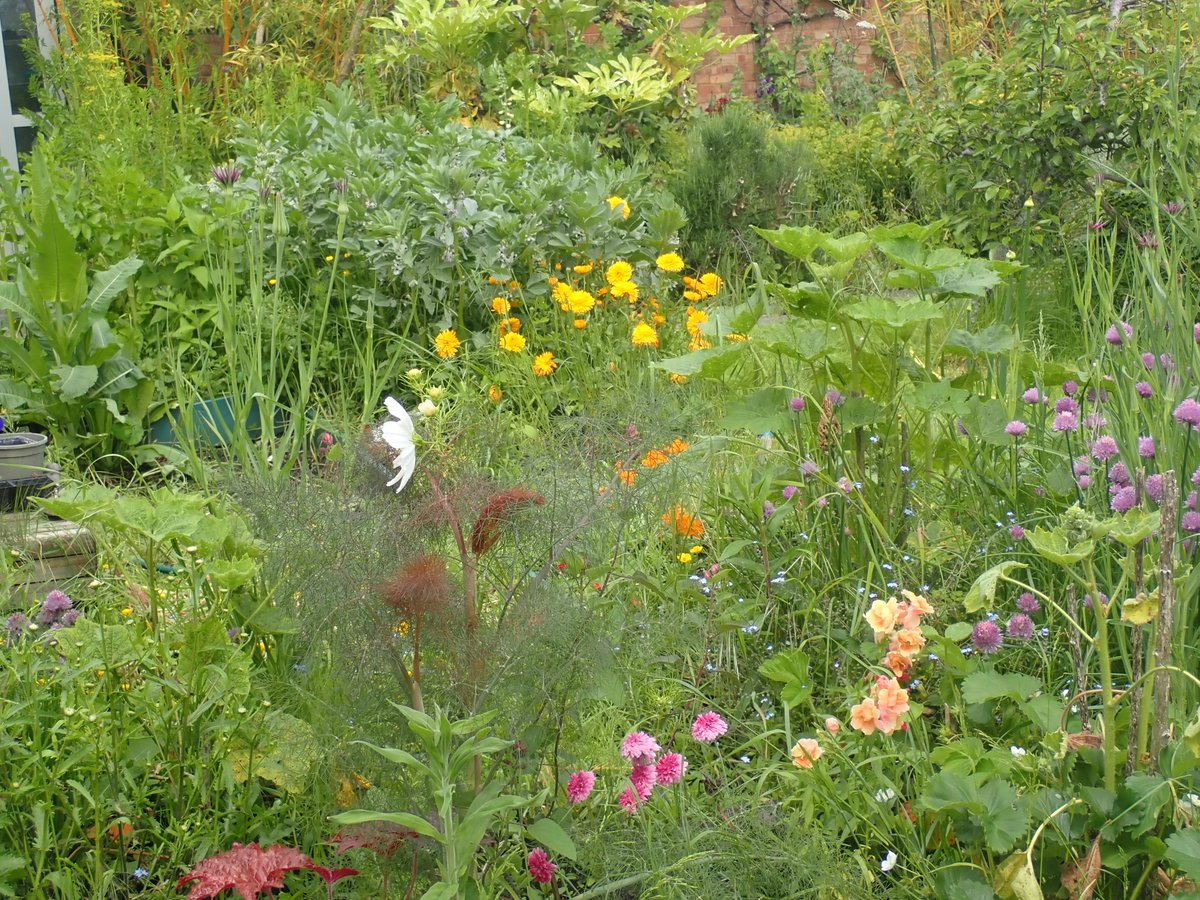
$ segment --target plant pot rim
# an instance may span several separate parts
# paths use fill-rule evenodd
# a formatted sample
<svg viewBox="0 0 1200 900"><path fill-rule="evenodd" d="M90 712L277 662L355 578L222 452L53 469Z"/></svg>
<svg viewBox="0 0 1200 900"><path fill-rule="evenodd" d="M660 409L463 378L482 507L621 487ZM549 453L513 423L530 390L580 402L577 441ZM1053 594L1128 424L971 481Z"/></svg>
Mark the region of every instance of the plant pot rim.
<svg viewBox="0 0 1200 900"><path fill-rule="evenodd" d="M18 446L27 447L44 445L48 443L48 435L36 432L20 431L22 432L12 432L0 433L0 448Z"/></svg>

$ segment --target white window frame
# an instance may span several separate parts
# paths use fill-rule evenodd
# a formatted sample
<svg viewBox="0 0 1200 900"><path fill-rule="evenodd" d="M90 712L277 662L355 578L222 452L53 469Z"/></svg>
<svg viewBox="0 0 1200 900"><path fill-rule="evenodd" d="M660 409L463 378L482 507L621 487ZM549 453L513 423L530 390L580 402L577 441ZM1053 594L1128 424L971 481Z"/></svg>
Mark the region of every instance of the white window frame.
<svg viewBox="0 0 1200 900"><path fill-rule="evenodd" d="M8 77L8 71L3 44L0 42L0 156L6 160L10 168L16 170L18 166L16 132L18 128L29 127L33 125L29 118L13 108ZM33 0L34 14L39 45L44 53L51 44L51 26L48 20L45 0Z"/></svg>

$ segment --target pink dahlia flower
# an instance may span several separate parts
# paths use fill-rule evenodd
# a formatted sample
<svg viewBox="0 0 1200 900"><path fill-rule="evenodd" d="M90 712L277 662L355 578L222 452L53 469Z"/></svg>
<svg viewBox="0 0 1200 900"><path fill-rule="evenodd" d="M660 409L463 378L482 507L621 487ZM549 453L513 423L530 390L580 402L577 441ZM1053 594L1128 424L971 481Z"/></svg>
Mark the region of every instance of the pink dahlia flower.
<svg viewBox="0 0 1200 900"><path fill-rule="evenodd" d="M719 714L713 711L707 711L697 716L692 727L692 735L698 742L709 743L715 741L727 732L728 724Z"/></svg>
<svg viewBox="0 0 1200 900"><path fill-rule="evenodd" d="M550 859L546 851L540 847L532 850L529 854L527 860L528 869L532 878L542 884L548 884L553 880L553 876L558 867Z"/></svg>
<svg viewBox="0 0 1200 900"><path fill-rule="evenodd" d="M594 788L596 780L596 774L588 769L571 774L567 784L566 790L568 801L573 804L583 803L590 795Z"/></svg>
<svg viewBox="0 0 1200 900"><path fill-rule="evenodd" d="M623 741L620 752L623 757L636 764L645 764L650 763L661 748L655 739L644 732L638 732L630 733Z"/></svg>
<svg viewBox="0 0 1200 900"><path fill-rule="evenodd" d="M653 763L644 765L635 764L632 769L630 779L639 799L643 801L649 798L657 782L657 770L655 765Z"/></svg>
<svg viewBox="0 0 1200 900"><path fill-rule="evenodd" d="M639 806L640 799L632 786L625 789L619 797L619 803L627 813L632 814L636 812Z"/></svg>
<svg viewBox="0 0 1200 900"><path fill-rule="evenodd" d="M662 785L669 786L678 783L686 772L687 768L687 761L680 753L669 753L660 758L656 765L657 782Z"/></svg>

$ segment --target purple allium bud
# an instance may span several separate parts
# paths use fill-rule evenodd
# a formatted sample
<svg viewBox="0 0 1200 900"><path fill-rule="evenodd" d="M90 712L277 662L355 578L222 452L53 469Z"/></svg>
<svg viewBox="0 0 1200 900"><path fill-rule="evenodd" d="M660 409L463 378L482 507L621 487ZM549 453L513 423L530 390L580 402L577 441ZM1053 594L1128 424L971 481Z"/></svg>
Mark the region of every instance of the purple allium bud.
<svg viewBox="0 0 1200 900"><path fill-rule="evenodd" d="M1161 353L1159 359L1160 365L1169 373L1173 373L1176 367L1172 356L1168 353Z"/></svg>
<svg viewBox="0 0 1200 900"><path fill-rule="evenodd" d="M1078 482L1078 486L1080 490L1085 491L1090 488L1091 480L1090 475L1084 475L1079 477Z"/></svg>
<svg viewBox="0 0 1200 900"><path fill-rule="evenodd" d="M1148 382L1140 381L1135 384L1135 392L1143 399L1150 399L1153 395L1153 390L1151 385Z"/></svg>
<svg viewBox="0 0 1200 900"><path fill-rule="evenodd" d="M1183 530L1187 532L1196 532L1200 531L1200 512L1190 511L1183 515L1181 523Z"/></svg>
<svg viewBox="0 0 1200 900"><path fill-rule="evenodd" d="M1019 525L1012 525L1009 530L1010 535L1014 541L1020 541L1024 539L1025 535L1025 530Z"/></svg>
<svg viewBox="0 0 1200 900"><path fill-rule="evenodd" d="M1117 324L1110 325L1106 332L1105 337L1106 341L1111 345L1116 346L1123 346L1124 342L1132 337L1132 328L1127 322L1121 322Z"/></svg>
<svg viewBox="0 0 1200 900"><path fill-rule="evenodd" d="M1000 649L1003 643L1003 636L998 626L992 621L985 619L976 624L972 630L971 639L976 651L987 654L993 653Z"/></svg>
<svg viewBox="0 0 1200 900"><path fill-rule="evenodd" d="M1076 381L1072 380L1068 380L1062 384L1062 389L1065 395L1072 396L1078 391L1078 385Z"/></svg>
<svg viewBox="0 0 1200 900"><path fill-rule="evenodd" d="M1057 401L1054 408L1056 413L1062 413L1066 412L1076 414L1078 413L1079 407L1078 403L1070 396L1064 396Z"/></svg>
<svg viewBox="0 0 1200 900"><path fill-rule="evenodd" d="M1062 412L1055 416L1053 423L1053 430L1057 432L1064 432L1073 431L1078 428L1078 421L1076 415L1070 412Z"/></svg>
<svg viewBox="0 0 1200 900"><path fill-rule="evenodd" d="M1185 508L1190 509L1197 509L1198 495L1197 491L1193 490L1189 494L1185 502Z"/></svg>
<svg viewBox="0 0 1200 900"><path fill-rule="evenodd" d="M1105 228L1107 223L1102 220L1096 220L1088 223L1089 230L1096 232L1103 230Z"/></svg>
<svg viewBox="0 0 1200 900"><path fill-rule="evenodd" d="M785 500L791 500L799 490L796 485L786 485L782 490L782 495Z"/></svg>
<svg viewBox="0 0 1200 900"><path fill-rule="evenodd" d="M1094 458L1101 461L1105 461L1112 458L1118 454L1118 447L1114 438L1109 435L1104 435L1097 438L1093 443L1091 448L1091 452Z"/></svg>
<svg viewBox="0 0 1200 900"><path fill-rule="evenodd" d="M843 403L844 399L843 395L835 389L831 389L826 392L825 398L825 402L832 406L839 406Z"/></svg>
<svg viewBox="0 0 1200 900"><path fill-rule="evenodd" d="M1118 461L1112 465L1109 471L1109 479L1113 484L1124 487L1130 485L1131 481L1129 473L1123 462Z"/></svg>
<svg viewBox="0 0 1200 900"><path fill-rule="evenodd" d="M1107 426L1107 421L1103 416L1096 412L1092 412L1085 417L1084 424L1085 429L1091 431L1097 431L1102 429Z"/></svg>
<svg viewBox="0 0 1200 900"><path fill-rule="evenodd" d="M1091 469L1090 460L1087 456L1081 455L1074 460L1072 468L1073 473L1076 477L1080 477L1089 474Z"/></svg>
<svg viewBox="0 0 1200 900"><path fill-rule="evenodd" d="M1156 503L1161 503L1163 492L1163 476L1160 474L1154 474L1147 477L1145 481L1145 489L1147 496Z"/></svg>
<svg viewBox="0 0 1200 900"><path fill-rule="evenodd" d="M1005 433L1015 438L1022 436L1027 433L1027 424L1019 420L1015 420L1008 423L1005 428Z"/></svg>
<svg viewBox="0 0 1200 900"><path fill-rule="evenodd" d="M1138 455L1142 458L1153 458L1156 453L1156 445L1153 436L1140 436L1138 439Z"/></svg>
<svg viewBox="0 0 1200 900"><path fill-rule="evenodd" d="M240 178L243 170L231 164L230 165L214 166L211 173L214 180L223 186L230 187L234 185Z"/></svg>
<svg viewBox="0 0 1200 900"><path fill-rule="evenodd" d="M1143 364L1147 371L1153 370L1156 360L1156 356L1152 353L1147 352L1140 355Z"/></svg>
<svg viewBox="0 0 1200 900"><path fill-rule="evenodd" d="M773 503L769 501L764 501L762 505L762 516L764 520L768 519L775 514L776 509Z"/></svg>
<svg viewBox="0 0 1200 900"><path fill-rule="evenodd" d="M1186 424L1190 425L1194 428L1200 429L1200 405L1194 398L1187 398L1178 405L1173 413L1175 419L1181 424Z"/></svg>
<svg viewBox="0 0 1200 900"><path fill-rule="evenodd" d="M1137 501L1136 492L1132 486L1126 486L1118 489L1112 498L1110 504L1111 508L1114 512L1122 514L1127 512L1135 506Z"/></svg>
<svg viewBox="0 0 1200 900"><path fill-rule="evenodd" d="M1023 393L1022 398L1025 403L1032 405L1039 403L1042 398L1037 386L1029 388ZM1200 324L1196 327L1200 328ZM1198 337L1198 341L1200 341L1200 337Z"/></svg>
<svg viewBox="0 0 1200 900"><path fill-rule="evenodd" d="M956 429L960 435L968 437L969 433L960 417L959 419L956 419Z"/></svg>
<svg viewBox="0 0 1200 900"><path fill-rule="evenodd" d="M789 406L792 411L797 412L804 411L806 404L805 398L802 396L791 397L789 402Z"/></svg>
<svg viewBox="0 0 1200 900"><path fill-rule="evenodd" d="M1029 614L1037 612L1040 608L1040 603L1034 594L1028 592L1024 592L1017 599L1016 604L1019 610L1024 613Z"/></svg>
<svg viewBox="0 0 1200 900"><path fill-rule="evenodd" d="M799 466L800 473L804 476L815 476L820 470L820 469L817 463L810 459L805 459Z"/></svg>
<svg viewBox="0 0 1200 900"><path fill-rule="evenodd" d="M1007 624L1006 631L1008 637L1021 641L1027 641L1032 638L1034 630L1034 624L1031 618L1027 614L1019 613L1010 618Z"/></svg>
<svg viewBox="0 0 1200 900"><path fill-rule="evenodd" d="M39 625L45 626L54 623L64 613L71 609L73 604L70 598L60 590L53 590L48 593L36 618Z"/></svg>

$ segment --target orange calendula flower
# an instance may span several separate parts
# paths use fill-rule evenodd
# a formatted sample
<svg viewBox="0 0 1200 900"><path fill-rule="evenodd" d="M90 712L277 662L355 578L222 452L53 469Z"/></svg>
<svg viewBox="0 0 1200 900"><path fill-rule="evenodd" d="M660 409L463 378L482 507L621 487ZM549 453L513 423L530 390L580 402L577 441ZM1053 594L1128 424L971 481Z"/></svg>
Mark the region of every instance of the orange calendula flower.
<svg viewBox="0 0 1200 900"><path fill-rule="evenodd" d="M587 314L595 307L596 301L594 297L586 291L580 290L571 290L568 296L566 309L578 316Z"/></svg>
<svg viewBox="0 0 1200 900"><path fill-rule="evenodd" d="M651 449L642 459L640 465L644 468L655 468L669 462L669 457L663 451L656 449Z"/></svg>
<svg viewBox="0 0 1200 900"><path fill-rule="evenodd" d="M523 336L516 332L510 332L505 334L501 337L499 342L501 349L514 353L522 352L526 345L526 340Z"/></svg>
<svg viewBox="0 0 1200 900"><path fill-rule="evenodd" d="M663 448L665 452L671 455L675 455L686 451L690 448L689 444L681 439L676 438Z"/></svg>
<svg viewBox="0 0 1200 900"><path fill-rule="evenodd" d="M491 305L491 310L498 315L507 315L512 309L509 299L499 296L493 298Z"/></svg>
<svg viewBox="0 0 1200 900"><path fill-rule="evenodd" d="M671 382L678 385L681 385L687 382L687 376L676 373L670 373L668 377Z"/></svg>
<svg viewBox="0 0 1200 900"><path fill-rule="evenodd" d="M811 769L815 761L823 755L823 751L816 739L806 738L800 738L790 751L791 758L795 766L806 769Z"/></svg>
<svg viewBox="0 0 1200 900"><path fill-rule="evenodd" d="M738 343L746 341L748 336L736 332L727 334L725 338L729 341Z"/></svg>
<svg viewBox="0 0 1200 900"><path fill-rule="evenodd" d="M662 271L670 273L676 273L682 271L685 265L684 261L679 254L672 252L668 252L657 257L656 264Z"/></svg>
<svg viewBox="0 0 1200 900"><path fill-rule="evenodd" d="M435 351L438 356L444 359L449 359L454 357L460 349L461 343L455 331L449 329L444 330L437 334L434 340Z"/></svg>
<svg viewBox="0 0 1200 900"><path fill-rule="evenodd" d="M497 385L493 384L488 387L488 395L489 401L495 404L499 403L503 396L502 390Z"/></svg>
<svg viewBox="0 0 1200 900"><path fill-rule="evenodd" d="M711 347L711 342L706 339L703 335L698 334L693 336L689 343L689 350L694 351Z"/></svg>
<svg viewBox="0 0 1200 900"><path fill-rule="evenodd" d="M554 285L552 293L553 298L563 310L567 310L570 296L573 291L569 285L563 282L560 282Z"/></svg>
<svg viewBox="0 0 1200 900"><path fill-rule="evenodd" d="M679 534L686 537L700 538L705 535L705 527L700 517L687 512L682 505L677 505L662 516L662 521L665 526L673 528Z"/></svg>
<svg viewBox="0 0 1200 900"><path fill-rule="evenodd" d="M632 267L627 261L619 260L610 265L605 272L605 279L611 285L617 285L626 282L631 281L633 272Z"/></svg>
<svg viewBox="0 0 1200 900"><path fill-rule="evenodd" d="M585 264L581 264L573 266L573 270L576 274L583 275L589 274L593 270L594 264L591 262Z"/></svg>
<svg viewBox="0 0 1200 900"><path fill-rule="evenodd" d="M612 287L611 293L613 297L624 297L628 299L631 304L638 300L640 290L637 284L631 281L624 281L614 284Z"/></svg>
<svg viewBox="0 0 1200 900"><path fill-rule="evenodd" d="M657 347L659 344L658 332L650 325L644 322L637 325L634 329L631 336L632 344L636 347Z"/></svg>
<svg viewBox="0 0 1200 900"><path fill-rule="evenodd" d="M710 272L702 275L699 281L704 293L709 297L714 296L720 291L724 284L724 280L714 273Z"/></svg>
<svg viewBox="0 0 1200 900"><path fill-rule="evenodd" d="M618 461L615 466L617 475L622 484L628 487L632 487L636 477L636 471L625 468L622 462Z"/></svg>
<svg viewBox="0 0 1200 900"><path fill-rule="evenodd" d="M522 324L520 319L515 317L500 320L501 333L516 332L520 330Z"/></svg>
<svg viewBox="0 0 1200 900"><path fill-rule="evenodd" d="M651 321L656 324L659 325L665 324L667 320L665 316L657 313L651 316Z"/></svg>
<svg viewBox="0 0 1200 900"><path fill-rule="evenodd" d="M581 330L587 327L587 323L586 319L581 318L576 318L573 323L574 327Z"/></svg>
<svg viewBox="0 0 1200 900"><path fill-rule="evenodd" d="M540 377L546 377L550 375L554 372L558 365L552 352L546 351L536 356L533 362L532 367L534 374Z"/></svg>
<svg viewBox="0 0 1200 900"><path fill-rule="evenodd" d="M689 334L695 336L700 334L701 326L709 321L709 316L706 311L689 306L687 310L686 323L686 329Z"/></svg>

